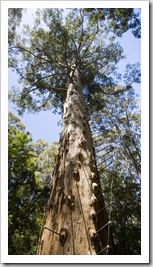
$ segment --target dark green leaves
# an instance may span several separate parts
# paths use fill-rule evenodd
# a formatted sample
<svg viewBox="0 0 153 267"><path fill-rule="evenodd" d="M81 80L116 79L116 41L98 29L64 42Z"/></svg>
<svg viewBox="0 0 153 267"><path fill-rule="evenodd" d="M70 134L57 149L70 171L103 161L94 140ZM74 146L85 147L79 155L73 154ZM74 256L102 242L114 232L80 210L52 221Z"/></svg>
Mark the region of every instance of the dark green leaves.
<svg viewBox="0 0 153 267"><path fill-rule="evenodd" d="M94 24L96 22L102 22L107 19L107 24L110 31L114 33L119 37L125 32L131 29L132 32L136 38L140 38L141 36L141 26L139 14L132 8L115 8L99 9L95 8L93 9L86 9L86 11L89 15L91 25L92 24Z"/></svg>
<svg viewBox="0 0 153 267"><path fill-rule="evenodd" d="M56 144L49 147L47 143L40 140L36 144L32 144L32 140L30 134L26 132L25 127L18 118L11 113L9 113L8 140L8 235L9 239L8 242L9 245L8 250L10 255L32 255L36 254L37 245L42 222L42 219L44 211L44 207L48 200L51 182L51 174L53 170L54 156L56 154L57 148Z"/></svg>

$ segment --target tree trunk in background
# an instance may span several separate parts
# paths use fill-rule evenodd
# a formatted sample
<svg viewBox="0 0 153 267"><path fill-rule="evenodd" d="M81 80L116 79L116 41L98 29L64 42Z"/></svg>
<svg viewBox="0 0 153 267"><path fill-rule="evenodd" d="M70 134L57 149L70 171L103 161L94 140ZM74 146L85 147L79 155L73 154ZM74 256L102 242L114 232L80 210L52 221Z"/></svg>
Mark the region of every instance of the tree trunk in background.
<svg viewBox="0 0 153 267"><path fill-rule="evenodd" d="M70 74L71 78L71 82L68 87L67 96L64 107L63 121L59 152L56 158L56 163L53 178L50 198L41 235L37 255L88 255L107 254L114 254L113 247L113 241L111 235L109 235L109 229L110 225L104 203L100 182L96 165L91 131L88 122L86 110L81 88L78 71L75 65Z"/></svg>

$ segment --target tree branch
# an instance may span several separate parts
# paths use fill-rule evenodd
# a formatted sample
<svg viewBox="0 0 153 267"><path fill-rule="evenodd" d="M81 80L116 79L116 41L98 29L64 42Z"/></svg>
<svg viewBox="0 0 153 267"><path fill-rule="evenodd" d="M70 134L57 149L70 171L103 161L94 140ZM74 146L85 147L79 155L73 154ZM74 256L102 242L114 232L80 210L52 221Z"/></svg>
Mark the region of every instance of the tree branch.
<svg viewBox="0 0 153 267"><path fill-rule="evenodd" d="M45 106L50 99L52 98L52 94L50 92L49 94L45 101L42 105L37 108L37 110L41 109L42 107L46 107Z"/></svg>
<svg viewBox="0 0 153 267"><path fill-rule="evenodd" d="M67 75L67 73L62 73L64 74L58 73L54 73L56 74L51 74L46 76L39 79L35 82L33 83L29 89L33 89L31 88L38 83L40 81L49 77L56 76L60 76L58 75L64 76L62 75Z"/></svg>
<svg viewBox="0 0 153 267"><path fill-rule="evenodd" d="M9 50L14 49L25 50L23 51L27 52L37 58L45 61L45 62L52 63L50 61L45 59L46 58L40 57L38 56L26 49L26 48L18 46L13 46L15 47L9 47Z"/></svg>
<svg viewBox="0 0 153 267"><path fill-rule="evenodd" d="M141 181L141 169L139 165L138 163L137 165L137 163L131 152L130 148L127 146L126 141L121 132L118 126L114 120L113 118L113 114L105 107L107 111L110 116L110 119L114 125L116 129L119 136L123 143L123 147L124 147L126 153L131 160L136 171L136 172L138 175Z"/></svg>
<svg viewBox="0 0 153 267"><path fill-rule="evenodd" d="M30 93L36 90L44 90L46 89L40 88L34 87L36 88L32 88L26 92L26 93L21 96L21 99L23 99ZM52 90L63 91L61 90L66 91L68 90L64 88L56 88L49 86L51 87L47 88L48 91Z"/></svg>
<svg viewBox="0 0 153 267"><path fill-rule="evenodd" d="M83 15L81 11L82 11L80 8L79 12L80 10L80 14L82 22L81 32L80 43L78 45L78 53L80 53L82 43L82 39L84 30L83 28L84 20L84 12Z"/></svg>
<svg viewBox="0 0 153 267"><path fill-rule="evenodd" d="M87 46L84 52L80 58L80 60L83 58L87 51L89 47L92 43L94 41L95 37L97 34L99 30L99 27L97 22L97 28L92 39L91 40L87 45Z"/></svg>
<svg viewBox="0 0 153 267"><path fill-rule="evenodd" d="M66 45L65 38L63 41L64 49L64 53L66 64L66 66L68 74L69 80L70 78L70 72L69 74L70 70L70 69L67 58L69 58L67 56Z"/></svg>
<svg viewBox="0 0 153 267"><path fill-rule="evenodd" d="M64 64L60 62L57 62L58 65L63 67L66 68L67 68L67 65Z"/></svg>

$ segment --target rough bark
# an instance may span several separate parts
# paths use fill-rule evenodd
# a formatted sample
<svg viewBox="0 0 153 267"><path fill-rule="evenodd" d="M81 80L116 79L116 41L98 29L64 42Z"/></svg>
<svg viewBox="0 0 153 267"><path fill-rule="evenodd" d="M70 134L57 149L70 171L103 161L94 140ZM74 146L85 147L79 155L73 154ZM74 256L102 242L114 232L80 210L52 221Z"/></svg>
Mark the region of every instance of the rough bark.
<svg viewBox="0 0 153 267"><path fill-rule="evenodd" d="M49 201L44 222L44 226L41 233L39 246L37 254L42 255L86 255L109 254L114 254L113 247L113 241L109 231L110 225L105 207L99 178L95 160L92 136L87 116L85 104L82 93L77 67L74 65L70 67L72 70L70 74L71 80L68 88L66 100L64 106L62 129L60 140L60 146L58 154L56 158L56 163L53 176L52 187Z"/></svg>

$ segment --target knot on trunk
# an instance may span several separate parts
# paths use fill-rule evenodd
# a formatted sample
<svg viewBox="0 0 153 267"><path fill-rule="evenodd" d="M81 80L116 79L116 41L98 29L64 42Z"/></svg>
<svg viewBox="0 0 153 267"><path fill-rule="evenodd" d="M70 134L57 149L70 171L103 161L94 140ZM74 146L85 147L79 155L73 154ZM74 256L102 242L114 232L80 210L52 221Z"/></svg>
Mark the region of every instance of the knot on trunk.
<svg viewBox="0 0 153 267"><path fill-rule="evenodd" d="M59 238L60 242L62 245L63 247L64 245L66 242L66 241L68 234L68 230L66 228L62 228L60 231L60 235Z"/></svg>
<svg viewBox="0 0 153 267"><path fill-rule="evenodd" d="M75 209L75 197L72 193L71 190L67 196L67 201L69 202L67 202L70 209L74 211Z"/></svg>
<svg viewBox="0 0 153 267"><path fill-rule="evenodd" d="M93 192L97 192L98 186L98 184L94 182L92 184L92 188Z"/></svg>
<svg viewBox="0 0 153 267"><path fill-rule="evenodd" d="M79 171L78 170L74 170L73 173L73 177L78 183L80 179Z"/></svg>
<svg viewBox="0 0 153 267"><path fill-rule="evenodd" d="M91 206L94 206L96 204L97 200L97 199L94 194L91 196L91 203L90 201Z"/></svg>
<svg viewBox="0 0 153 267"><path fill-rule="evenodd" d="M91 173L91 178L90 176L91 180L96 180L97 178L96 174L92 172Z"/></svg>
<svg viewBox="0 0 153 267"><path fill-rule="evenodd" d="M92 222L96 222L96 212L93 210L91 210L90 214L90 218L94 221Z"/></svg>
<svg viewBox="0 0 153 267"><path fill-rule="evenodd" d="M96 231L93 229L89 229L89 236L91 241L95 241L96 235Z"/></svg>

